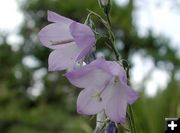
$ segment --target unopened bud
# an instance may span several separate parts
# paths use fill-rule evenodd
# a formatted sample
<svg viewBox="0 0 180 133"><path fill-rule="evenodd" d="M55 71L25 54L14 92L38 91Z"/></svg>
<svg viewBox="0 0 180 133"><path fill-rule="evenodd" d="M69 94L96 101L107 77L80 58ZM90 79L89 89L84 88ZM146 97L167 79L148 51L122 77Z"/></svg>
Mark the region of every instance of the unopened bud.
<svg viewBox="0 0 180 133"><path fill-rule="evenodd" d="M110 11L111 5L111 0L98 0L101 7L104 8L104 11L107 15Z"/></svg>
<svg viewBox="0 0 180 133"><path fill-rule="evenodd" d="M118 131L117 127L114 122L110 122L106 130L106 133L118 133Z"/></svg>
<svg viewBox="0 0 180 133"><path fill-rule="evenodd" d="M102 5L103 6L107 6L109 4L110 0L100 0Z"/></svg>

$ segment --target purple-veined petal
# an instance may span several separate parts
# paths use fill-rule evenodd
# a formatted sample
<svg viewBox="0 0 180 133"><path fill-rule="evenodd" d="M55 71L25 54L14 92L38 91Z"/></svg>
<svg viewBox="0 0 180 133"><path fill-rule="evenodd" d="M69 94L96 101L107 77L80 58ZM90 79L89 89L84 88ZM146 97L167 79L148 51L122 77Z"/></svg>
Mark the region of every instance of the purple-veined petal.
<svg viewBox="0 0 180 133"><path fill-rule="evenodd" d="M105 111L106 115L110 118L110 120L115 122L117 123L121 122L120 123L124 124L126 119L127 100L127 96L125 88L118 83L115 83L115 78L112 78L111 80L102 93L102 99L105 99L104 103L105 105Z"/></svg>
<svg viewBox="0 0 180 133"><path fill-rule="evenodd" d="M70 26L70 31L72 35L73 36L76 43L82 51L79 56L78 58L80 59L81 58L85 56L92 48L95 43L95 36L93 32L90 27L84 24L82 24L77 22L73 22Z"/></svg>
<svg viewBox="0 0 180 133"><path fill-rule="evenodd" d="M51 22L56 22L54 23L58 22L62 22L66 24L69 24L73 22L74 21L70 19L60 15L52 11L48 10L48 21Z"/></svg>
<svg viewBox="0 0 180 133"><path fill-rule="evenodd" d="M127 99L129 104L132 104L137 100L139 96L138 96L137 92L135 92L132 88L128 86L126 92L127 90L128 99Z"/></svg>
<svg viewBox="0 0 180 133"><path fill-rule="evenodd" d="M99 94L100 92L103 88L98 88L100 89L95 88L91 88L91 86L89 89L85 89L81 91L78 97L77 102L77 112L81 114L89 115L93 115L98 113L102 111L103 109L103 105L101 97L98 96L98 92Z"/></svg>
<svg viewBox="0 0 180 133"><path fill-rule="evenodd" d="M79 54L77 59L79 60L80 59L84 57L89 53L90 53L93 48L92 46L88 46L83 49L81 49L81 52Z"/></svg>
<svg viewBox="0 0 180 133"><path fill-rule="evenodd" d="M114 61L105 61L105 63L107 67L103 69L106 71L107 71L113 75L116 76L123 74L124 70L122 66L119 66L121 65Z"/></svg>
<svg viewBox="0 0 180 133"><path fill-rule="evenodd" d="M70 26L70 31L72 35L75 39L75 41L80 48L83 48L87 46L88 45L94 45L95 41L95 36L93 32L90 27L84 24L79 23L77 22L73 22Z"/></svg>
<svg viewBox="0 0 180 133"><path fill-rule="evenodd" d="M77 87L82 88L89 88L88 86L94 87L94 88L98 89L104 85L105 85L112 76L105 72L100 69L98 69L94 70L89 67L85 67L87 68L83 70L81 69L72 71L66 74L66 76L71 83L72 84Z"/></svg>
<svg viewBox="0 0 180 133"><path fill-rule="evenodd" d="M69 29L69 25L62 23L58 22L60 23L56 23L50 24L42 29L39 33L38 35L40 40L43 45L47 47L52 49L56 49L60 47L62 44L71 43L73 40L74 42L72 35L70 33Z"/></svg>
<svg viewBox="0 0 180 133"><path fill-rule="evenodd" d="M60 45L62 46L57 49L51 52L51 55L50 53L48 61L49 67L49 71L55 71L64 70L66 69L71 70L73 68L77 58L79 51L79 49L75 43L68 43L70 44L66 44Z"/></svg>

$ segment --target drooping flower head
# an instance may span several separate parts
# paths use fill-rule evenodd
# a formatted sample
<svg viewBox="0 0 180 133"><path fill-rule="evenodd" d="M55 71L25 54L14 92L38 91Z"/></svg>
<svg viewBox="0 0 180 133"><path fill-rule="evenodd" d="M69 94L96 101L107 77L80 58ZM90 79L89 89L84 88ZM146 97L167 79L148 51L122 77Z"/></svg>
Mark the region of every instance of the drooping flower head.
<svg viewBox="0 0 180 133"><path fill-rule="evenodd" d="M132 104L137 98L137 92L133 91L131 87L127 85L127 80L126 73L122 66L121 66L117 63L114 61L107 61L103 59L98 59L87 65L79 69L77 69L67 73L66 76L71 83L75 86L80 88L84 88L80 93L77 100L77 111L82 114L91 115L97 114L98 113L102 111L105 111L105 113L109 118L112 121L116 123L125 123L127 106L128 104Z"/></svg>
<svg viewBox="0 0 180 133"><path fill-rule="evenodd" d="M76 62L86 56L88 53L92 48L95 43L95 37L93 31L86 25L77 22L70 19L57 14L51 11L48 11L48 21L52 23L43 28L39 33L39 38L42 44L47 47L53 50L49 56L49 61L48 59L49 66L49 70L52 71L63 70L68 69L72 69L75 63Z"/></svg>

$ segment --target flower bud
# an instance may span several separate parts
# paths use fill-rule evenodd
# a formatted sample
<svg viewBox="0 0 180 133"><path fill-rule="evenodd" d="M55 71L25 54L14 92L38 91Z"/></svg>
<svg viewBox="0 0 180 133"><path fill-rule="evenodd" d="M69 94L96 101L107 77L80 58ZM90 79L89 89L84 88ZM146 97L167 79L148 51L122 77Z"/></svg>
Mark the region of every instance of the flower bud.
<svg viewBox="0 0 180 133"><path fill-rule="evenodd" d="M105 14L108 14L110 11L111 6L111 2L110 1L112 0L97 0L99 1L99 5L104 9Z"/></svg>
<svg viewBox="0 0 180 133"><path fill-rule="evenodd" d="M107 130L106 128L106 133L118 133L118 131L117 127L114 122L110 122L108 125Z"/></svg>
<svg viewBox="0 0 180 133"><path fill-rule="evenodd" d="M110 0L100 0L102 6L107 6L109 4Z"/></svg>

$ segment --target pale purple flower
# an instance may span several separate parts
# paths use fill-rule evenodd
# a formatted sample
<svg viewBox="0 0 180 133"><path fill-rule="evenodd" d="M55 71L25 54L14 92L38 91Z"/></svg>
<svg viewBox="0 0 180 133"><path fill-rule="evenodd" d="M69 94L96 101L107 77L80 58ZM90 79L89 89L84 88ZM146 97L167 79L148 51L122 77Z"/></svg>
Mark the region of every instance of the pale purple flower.
<svg viewBox="0 0 180 133"><path fill-rule="evenodd" d="M103 111L105 111L105 113L109 118L112 121L116 123L125 123L127 106L128 104L132 104L138 98L137 94L131 87L127 85L127 80L126 73L122 66L121 66L117 63L114 61L107 61L103 59L98 59L87 65L85 66L67 73L66 76L71 83L75 86L80 88L84 88L80 93L77 100L77 111L82 114L91 115L93 115Z"/></svg>
<svg viewBox="0 0 180 133"><path fill-rule="evenodd" d="M48 61L49 63L49 70L52 71L71 69L73 68L75 63L79 60L86 56L90 51L95 43L95 37L93 31L87 25L76 22L68 18L59 15L51 11L48 11L48 21L52 23L43 28L39 33L39 38L42 44L47 47L53 50L51 54L50 53Z"/></svg>

